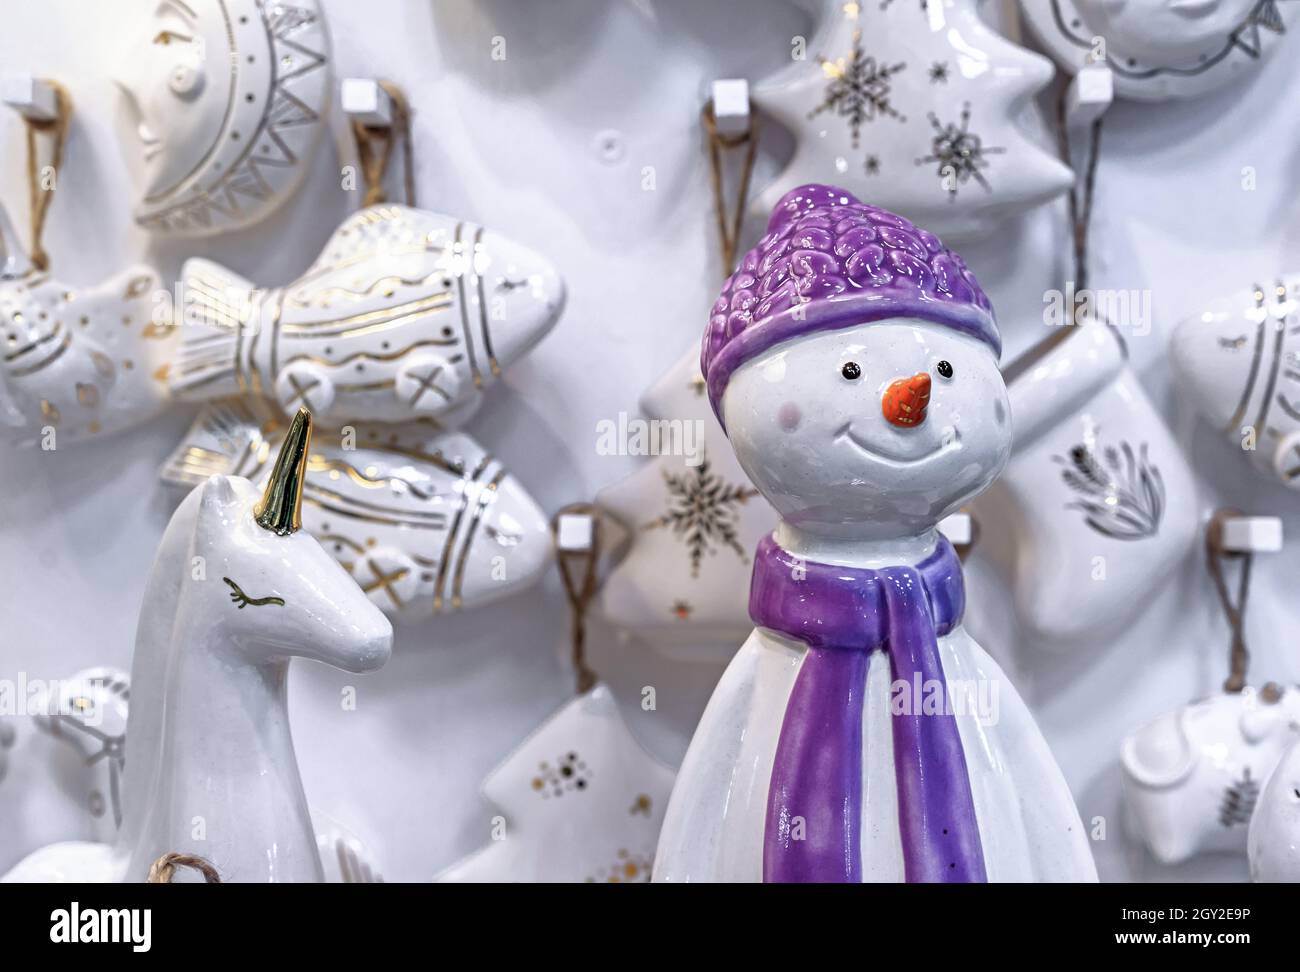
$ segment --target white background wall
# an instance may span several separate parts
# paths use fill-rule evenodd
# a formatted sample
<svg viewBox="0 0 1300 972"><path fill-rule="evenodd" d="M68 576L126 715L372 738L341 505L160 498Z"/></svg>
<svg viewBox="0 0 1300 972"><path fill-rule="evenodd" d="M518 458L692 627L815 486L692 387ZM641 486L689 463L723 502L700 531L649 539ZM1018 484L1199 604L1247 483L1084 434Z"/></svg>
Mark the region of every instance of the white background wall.
<svg viewBox="0 0 1300 972"><path fill-rule="evenodd" d="M566 0L544 4L522 0L326 0L338 76L388 76L406 89L414 106L419 204L483 222L547 252L568 280L571 303L555 332L498 387L469 430L503 458L548 511L585 498L633 469L638 459L596 455L596 422L636 408L638 395L700 335L720 277L698 109L707 83L717 76L763 76L789 57L789 37L809 29L803 14L778 0ZM1152 291L1153 333L1129 341L1135 365L1199 472L1205 511L1224 503L1284 517L1289 537L1300 540L1297 496L1262 482L1175 398L1164 359L1172 325L1210 298L1298 267L1297 130L1300 126L1300 65L1294 39L1250 82L1193 104L1117 106L1106 118L1094 233L1093 284ZM538 590L482 612L398 627L397 651L386 669L361 681L358 711L340 711L341 672L296 662L290 684L295 736L309 800L369 842L389 879L422 880L486 841L492 810L478 794L479 782L527 732L569 697L572 679L561 661L567 622L557 577ZM180 410L122 438L52 453L0 453L0 677L59 678L94 662L129 668L137 610L155 546L178 499L154 473L191 418ZM262 284L281 284L303 270L358 199L340 189L339 158L327 147L300 194L266 224L210 243L157 247L131 222L131 174L117 140L115 91L104 76L128 49L129 10L150 0L0 0L0 74L29 71L63 80L77 110L46 238L57 276L86 286L138 259L155 263L170 281L186 256L207 255ZM1062 653L1017 641L996 562L973 557L971 623L988 648L1012 668L1071 784L1084 818L1107 817L1109 838L1094 845L1104 880L1244 879L1244 861L1207 858L1171 871L1122 839L1116 749L1122 734L1161 711L1217 689L1225 672L1227 636L1198 552L1123 638ZM666 661L597 624L592 632L594 662L623 700L636 734L663 759L676 763L721 669ZM1044 290L1064 279L1064 205L1058 202L963 253L997 306L1009 358L1037 337ZM0 796L0 869L44 842L89 835L83 814L48 771L54 759L66 776L69 762L24 722ZM1300 664L1294 635L1300 542L1258 564L1248 623L1256 680L1296 681ZM0 199L25 226L25 160L20 119L0 115ZM604 160L596 136L616 130L622 158ZM656 685L659 711L644 714L636 704L641 685ZM642 166L656 167L657 191L641 191ZM507 60L490 59L492 36L507 38ZM1258 189L1241 190L1242 166L1256 168Z"/></svg>

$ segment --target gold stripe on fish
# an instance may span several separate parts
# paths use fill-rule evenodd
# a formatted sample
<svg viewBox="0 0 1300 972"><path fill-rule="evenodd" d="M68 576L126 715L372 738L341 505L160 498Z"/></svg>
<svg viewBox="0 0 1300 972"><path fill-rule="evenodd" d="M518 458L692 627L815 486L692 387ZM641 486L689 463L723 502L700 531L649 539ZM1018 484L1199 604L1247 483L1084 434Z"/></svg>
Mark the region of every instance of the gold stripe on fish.
<svg viewBox="0 0 1300 972"><path fill-rule="evenodd" d="M462 267L461 272L457 273L457 284L459 299L459 305L462 327L468 352L473 383L476 388L482 388L483 380L475 358L474 349L466 303L465 276L467 271L467 267ZM464 222L458 222L455 230L453 252L457 257L464 253L462 237ZM472 264L472 254L470 259L467 263Z"/></svg>
<svg viewBox="0 0 1300 972"><path fill-rule="evenodd" d="M49 356L37 363L23 368L15 368L10 371L12 377L23 377L40 371L60 358L70 345L71 341L71 333L65 333L63 341L58 346Z"/></svg>
<svg viewBox="0 0 1300 972"><path fill-rule="evenodd" d="M467 504L469 487L480 477L491 461L490 455L484 454L479 463L461 489L455 514L447 536L440 562L435 585L433 612L436 614L441 612L444 600L443 591L450 563L455 538Z"/></svg>
<svg viewBox="0 0 1300 972"><path fill-rule="evenodd" d="M501 467L489 483L480 491L474 513L462 545L454 579L452 605L454 610L461 607L463 581L469 554L478 524L486 510L496 499L499 485L506 475L505 467Z"/></svg>
<svg viewBox="0 0 1300 972"><path fill-rule="evenodd" d="M480 324L484 345L484 350L487 355L491 372L494 377L501 375L501 369L494 353L489 328L487 307L484 288L484 276L478 271L477 260L484 230L481 226L476 231L474 243L474 272L476 280L476 289L480 312Z"/></svg>

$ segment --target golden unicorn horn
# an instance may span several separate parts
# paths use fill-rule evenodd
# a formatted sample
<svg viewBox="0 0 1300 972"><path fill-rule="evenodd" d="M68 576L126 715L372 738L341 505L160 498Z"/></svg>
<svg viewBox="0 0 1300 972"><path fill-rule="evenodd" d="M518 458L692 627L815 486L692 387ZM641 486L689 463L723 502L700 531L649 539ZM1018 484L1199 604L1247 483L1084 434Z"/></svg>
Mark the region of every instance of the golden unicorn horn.
<svg viewBox="0 0 1300 972"><path fill-rule="evenodd" d="M255 520L261 527L286 537L301 528L301 499L311 439L312 419L306 408L299 408L285 437L263 496L254 509Z"/></svg>

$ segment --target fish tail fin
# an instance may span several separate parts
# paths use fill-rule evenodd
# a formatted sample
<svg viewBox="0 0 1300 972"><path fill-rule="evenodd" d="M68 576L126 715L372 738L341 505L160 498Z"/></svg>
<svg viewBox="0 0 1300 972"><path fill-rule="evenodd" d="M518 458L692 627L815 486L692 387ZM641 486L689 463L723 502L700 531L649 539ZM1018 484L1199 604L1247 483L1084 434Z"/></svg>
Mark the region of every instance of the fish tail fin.
<svg viewBox="0 0 1300 972"><path fill-rule="evenodd" d="M267 461L270 449L263 431L268 419L243 400L229 399L210 403L201 411L180 443L165 461L160 470L160 478L168 484L189 487L201 484L212 475L231 475L254 476Z"/></svg>
<svg viewBox="0 0 1300 972"><path fill-rule="evenodd" d="M167 371L168 387L173 396L185 400L204 400L240 393L239 358L242 340L255 310L253 284L216 263L200 258L186 260L182 270L181 340Z"/></svg>

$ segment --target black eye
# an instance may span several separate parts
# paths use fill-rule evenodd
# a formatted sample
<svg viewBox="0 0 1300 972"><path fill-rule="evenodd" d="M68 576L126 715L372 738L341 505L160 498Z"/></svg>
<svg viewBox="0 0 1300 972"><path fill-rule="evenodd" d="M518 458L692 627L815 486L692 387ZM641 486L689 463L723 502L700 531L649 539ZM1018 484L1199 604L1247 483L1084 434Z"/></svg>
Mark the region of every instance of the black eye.
<svg viewBox="0 0 1300 972"><path fill-rule="evenodd" d="M936 364L936 369L940 376L946 379L952 379L954 372L952 365L947 360L941 360Z"/></svg>
<svg viewBox="0 0 1300 972"><path fill-rule="evenodd" d="M855 380L861 376L861 370L859 366L856 362L849 361L844 364L841 372L844 378L850 380Z"/></svg>

